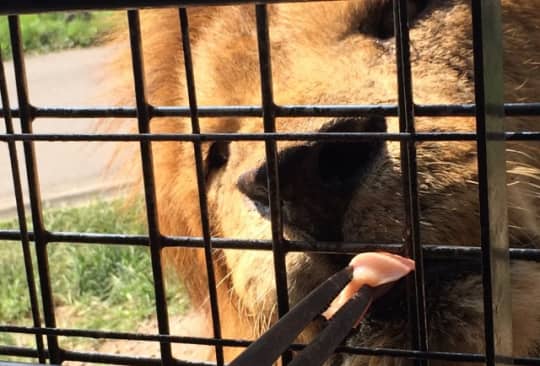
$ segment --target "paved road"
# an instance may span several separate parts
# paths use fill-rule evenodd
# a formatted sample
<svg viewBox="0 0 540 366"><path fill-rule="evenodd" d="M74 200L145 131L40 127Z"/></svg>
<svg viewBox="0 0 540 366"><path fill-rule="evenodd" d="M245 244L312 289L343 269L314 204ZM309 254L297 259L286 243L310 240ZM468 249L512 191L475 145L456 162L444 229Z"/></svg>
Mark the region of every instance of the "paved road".
<svg viewBox="0 0 540 366"><path fill-rule="evenodd" d="M114 188L120 183L105 169L113 153L112 143L69 142L37 142L35 145L42 198L46 205L56 205L76 201L84 201L97 196L109 195L115 192ZM73 50L41 56L28 57L26 61L30 100L34 106L95 106L100 105L98 98L99 77L96 66L109 55L107 48L93 48L81 50ZM0 143L0 217L4 218L14 215L15 201L13 191L13 184L7 147L6 143ZM34 133L86 133L95 131L96 121L89 119L38 119L33 123ZM12 62L5 62L7 74L11 106L17 105ZM18 145L19 164L23 173L25 170L22 155L22 147ZM0 120L0 133L5 133L5 124ZM22 184L26 188L26 175ZM14 120L15 125L19 124L19 120Z"/></svg>

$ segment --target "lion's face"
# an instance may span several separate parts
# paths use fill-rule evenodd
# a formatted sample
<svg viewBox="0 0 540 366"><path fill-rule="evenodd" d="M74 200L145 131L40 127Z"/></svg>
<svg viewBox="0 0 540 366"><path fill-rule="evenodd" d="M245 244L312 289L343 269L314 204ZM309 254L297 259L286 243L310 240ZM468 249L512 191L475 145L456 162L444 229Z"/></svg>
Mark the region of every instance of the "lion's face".
<svg viewBox="0 0 540 366"><path fill-rule="evenodd" d="M390 3L385 1L363 2L289 5L274 7L270 15L275 102L281 104L397 104L396 61ZM352 240L368 242L400 242L402 238L404 205L402 197L399 143L364 142L353 144L294 142L280 142L278 146L286 235L290 238L301 237L322 240ZM416 103L469 103L473 101L472 66L468 6L453 2L422 4L411 2L413 25L411 36L414 97ZM459 219L448 222L447 217L454 215L474 215L475 175L475 145L468 143L423 142L417 145L423 208L427 242L474 243L478 242L473 216L464 225ZM238 211L238 219L220 222L222 236L253 235L253 222L259 221L260 234L267 239L269 223L264 217L267 209L264 143L231 143L228 147L228 161L210 182L210 192L219 195L233 195L245 204ZM355 118L277 118L276 125L277 132L359 132L399 132L398 118L361 117ZM227 91L222 97L226 104L260 104L256 52L250 54L235 52L227 64L216 67L217 72L233 75L234 81L220 76L218 80L229 87L218 85L212 88ZM463 118L417 118L417 131L473 131L475 120ZM234 121L236 132L262 132L262 122L257 119ZM239 76L234 69L239 63L252 65L251 73ZM226 200L216 209L233 214ZM442 205L447 213L432 215L429 210L441 210ZM451 194L455 205L449 208L447 201ZM451 48L441 50L441 44L452 44ZM256 46L252 38L245 46ZM247 228L238 227L239 222L245 222ZM432 36L434 27L438 34ZM233 86L239 80L244 83Z"/></svg>
<svg viewBox="0 0 540 366"><path fill-rule="evenodd" d="M269 8L274 100L277 105L308 104L396 104L398 97L392 7L390 0L364 0L360 1L274 5ZM277 145L285 239L311 241L353 241L371 244L403 242L405 221L399 142L374 141L348 143L296 141L279 141ZM413 96L416 104L474 103L471 15L467 0L410 0L409 5ZM480 245L475 142L417 142L418 180L421 213L420 226L422 244ZM199 18L193 48L199 105L261 105L254 7L226 7ZM246 141L203 145L211 228L214 236L245 239L271 239L264 142ZM272 254L264 251L223 250L218 265L224 279L220 283L239 318L246 319L251 330L229 329L225 333L255 335L263 331L276 316L275 287ZM443 287L431 288L427 279L428 304L434 315L430 324L433 348L458 347L466 351L482 351L480 277L448 278ZM505 102L533 101L538 94L540 79L536 74L540 59L539 8L526 0L503 1L505 89ZM191 144L156 143L157 184L163 230L170 234L199 233L198 204L192 168L177 168L193 164ZM537 232L538 182L539 147L532 143L508 144L509 213L511 245L527 245ZM350 118L276 118L276 132L399 132L399 121L394 117L371 116ZM291 302L295 302L347 261L347 256L289 253L286 258ZM354 344L391 347L407 345L400 311L394 311L391 316L373 315L350 341ZM462 117L416 117L417 132L474 132L475 119ZM201 118L202 132L263 132L261 118ZM506 118L507 130L533 129L534 119ZM155 102L168 103L185 101L183 94L173 98L154 82ZM171 123L154 123L154 131L172 131ZM521 339L519 349L527 353L533 341ZM172 124L178 129L189 129L189 120ZM163 64L154 62L149 68L158 75ZM362 365L368 360L354 357L349 364ZM447 301L431 303L430 297L442 295ZM194 202L193 208L175 206L189 200ZM472 295L471 300L462 304L455 300ZM447 332L452 335L442 340L436 337ZM184 273L197 276L192 268ZM184 267L190 260L179 259Z"/></svg>

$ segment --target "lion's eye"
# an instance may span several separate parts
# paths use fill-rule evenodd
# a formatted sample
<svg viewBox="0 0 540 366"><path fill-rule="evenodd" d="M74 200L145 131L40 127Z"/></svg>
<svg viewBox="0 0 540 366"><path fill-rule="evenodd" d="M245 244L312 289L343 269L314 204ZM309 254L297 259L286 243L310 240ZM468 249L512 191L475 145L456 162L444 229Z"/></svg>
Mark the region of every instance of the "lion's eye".
<svg viewBox="0 0 540 366"><path fill-rule="evenodd" d="M365 7L363 16L358 29L361 33L381 39L386 39L394 36L393 0L384 0L382 1L372 1ZM407 0L407 11L410 26L411 24L422 12L426 7L429 0Z"/></svg>
<svg viewBox="0 0 540 366"><path fill-rule="evenodd" d="M206 176L207 180L210 178L211 174L224 167L229 159L229 142L221 141L216 141L210 146L206 160L205 169L206 167Z"/></svg>

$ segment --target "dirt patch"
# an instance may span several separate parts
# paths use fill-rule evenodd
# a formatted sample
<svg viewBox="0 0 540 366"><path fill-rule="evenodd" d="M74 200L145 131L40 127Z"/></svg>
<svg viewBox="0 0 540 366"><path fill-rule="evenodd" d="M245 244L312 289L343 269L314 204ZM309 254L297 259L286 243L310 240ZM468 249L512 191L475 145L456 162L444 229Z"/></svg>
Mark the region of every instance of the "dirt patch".
<svg viewBox="0 0 540 366"><path fill-rule="evenodd" d="M108 340L99 343L95 349L91 349L85 348L84 351L91 351L110 354L140 357L147 357L160 358L159 342L149 342L118 340ZM187 314L180 316L175 316L170 318L170 326L171 334L175 335L199 337L212 337L211 330L205 328L205 318L201 313L191 309ZM213 351L212 347L187 344L173 344L173 354L176 358L189 361L196 361L207 360ZM156 319L149 319L141 324L137 331L138 333L147 334L157 334L157 323ZM65 362L64 365L73 366L95 366L95 363Z"/></svg>

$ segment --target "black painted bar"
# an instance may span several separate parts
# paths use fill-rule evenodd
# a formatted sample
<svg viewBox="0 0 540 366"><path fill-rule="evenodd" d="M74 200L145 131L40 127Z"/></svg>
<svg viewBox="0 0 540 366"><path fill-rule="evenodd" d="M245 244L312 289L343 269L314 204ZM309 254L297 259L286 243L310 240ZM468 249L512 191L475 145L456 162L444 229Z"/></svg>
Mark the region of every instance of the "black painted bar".
<svg viewBox="0 0 540 366"><path fill-rule="evenodd" d="M473 38L476 115L478 162L478 181L480 212L480 226L482 253L482 277L484 297L484 321L486 360L486 366L512 364L511 357L513 353L511 294L506 187L506 166L503 115L503 77L502 34L500 0L472 0Z"/></svg>
<svg viewBox="0 0 540 366"><path fill-rule="evenodd" d="M268 200L270 208L271 229L272 233L274 269L276 288L278 314L281 319L289 310L289 303L287 277L285 257L286 253L283 247L283 231L282 212L279 182L277 151L277 145L275 141L265 140ZM255 5L260 76L264 131L266 133L272 133L276 132L275 123L275 106L273 98L273 92L271 62L271 50L269 34L267 4ZM287 366L293 355L288 351L282 354L282 363Z"/></svg>
<svg viewBox="0 0 540 366"><path fill-rule="evenodd" d="M253 0L227 0L210 0L206 1L196 0L97 0L81 1L61 0L49 1L23 0L18 0L14 2L5 1L0 3L0 15L18 14L42 12L63 11L92 10L117 10L141 8L175 7L175 8L191 6L201 6L243 4L253 4ZM299 0L272 0L264 2L268 3L291 2ZM300 0L304 2L310 0Z"/></svg>
<svg viewBox="0 0 540 366"><path fill-rule="evenodd" d="M159 134L143 134L66 134L20 134L0 135L0 141L6 142L13 141L48 141L52 142L73 141L108 141L112 142L133 141L236 141L323 141L346 142L372 140L399 141L477 141L477 134L472 132L455 133L451 132L418 132L413 134L409 133L371 133L367 132L353 133L320 133L202 133L197 135L181 133ZM532 131L508 132L504 133L505 141L540 141L540 132Z"/></svg>
<svg viewBox="0 0 540 366"><path fill-rule="evenodd" d="M193 141L197 180L197 186L199 197L201 224L203 233L205 257L212 321L214 338L220 339L222 334L220 320L216 281L213 260L213 253L206 190L206 186L201 145L200 141ZM198 108L196 95L195 82L189 35L189 28L187 10L184 8L180 8L179 13L185 71L186 71L186 83L188 94L191 118L192 134L201 134L198 116ZM217 366L222 366L224 362L223 349L220 345L216 345L215 349Z"/></svg>
<svg viewBox="0 0 540 366"><path fill-rule="evenodd" d="M218 344L229 347L247 347L253 342L249 340L227 339L217 339L198 337L189 337L154 334L146 334L89 330L73 329L62 329L36 328L17 326L0 326L0 331L27 334L38 334L62 336L71 336L100 339L121 339L126 340L180 343L204 345L214 345ZM450 352L429 352L377 347L373 348L361 347L340 346L335 351L361 355L399 357L413 359L439 360L461 362L485 363L485 358L482 354ZM107 362L117 364L118 360L124 361L134 361L133 364L138 364L142 360L148 360L152 365L159 364L159 359L122 356L118 359L110 359L112 355L95 353L73 352L66 351L66 360L80 360L98 362ZM36 351L30 348L22 347L10 347L0 346L0 354L16 355L26 357L36 357ZM527 357L515 357L513 360L515 365L540 365L540 359ZM291 344L291 350L302 350L306 344ZM209 363L181 363L185 365L200 365L209 366L215 364ZM72 358L73 353L77 355Z"/></svg>
<svg viewBox="0 0 540 366"><path fill-rule="evenodd" d="M25 160L33 225L35 237L35 245L41 295L44 312L45 327L56 327L53 296L50 282L46 232L43 222L40 187L35 150L33 140L23 142ZM8 19L17 93L20 110L21 131L25 134L32 135L32 117L30 111L30 106L22 41L18 16L9 16ZM47 339L51 363L61 363L61 356L57 338L50 335Z"/></svg>
<svg viewBox="0 0 540 366"><path fill-rule="evenodd" d="M395 253L402 253L402 243L383 243L379 244L356 242L316 242L294 241L284 241L284 247L287 252L313 252L333 254L354 254L359 252L383 250ZM149 237L141 235L128 235L60 232L48 232L48 238L49 244L61 243L107 245L125 245L148 246ZM423 244L422 249L426 258L454 259L467 258L477 258L481 253L481 248L474 246L450 246L442 244ZM229 238L222 238L212 237L213 248L226 249L253 250L272 250L272 240L253 240ZM174 237L162 236L162 247L175 247L180 246L192 248L204 248L204 239L200 237ZM530 248L510 248L510 258L514 260L521 260L540 261L540 249ZM14 230L0 230L0 240L21 240L21 232ZM28 236L32 242L35 238L34 233L29 231Z"/></svg>
<svg viewBox="0 0 540 366"><path fill-rule="evenodd" d="M161 257L162 253L161 237L157 212L152 150L151 141L140 141L140 147L146 208L153 279L158 327L160 334L169 334L169 323ZM134 83L137 110L138 128L138 133L150 133L150 120L146 95L141 33L139 19L139 14L137 10L129 10L127 14L128 18ZM160 347L162 365L173 365L172 349L169 343L161 342Z"/></svg>
<svg viewBox="0 0 540 366"><path fill-rule="evenodd" d="M36 364L25 363L17 362L1 362L0 360L0 366L27 366L31 365L34 366L45 366L47 365L42 363Z"/></svg>
<svg viewBox="0 0 540 366"><path fill-rule="evenodd" d="M420 207L418 193L418 182L416 146L414 141L401 141L400 146L400 159L402 175L402 185L404 201L405 217L404 233L406 254L415 260L415 272L407 278L408 306L408 313L411 337L411 346L421 351L428 351L428 340L427 319L425 299L424 268L420 235ZM410 53L410 45L408 19L407 0L393 0L394 25L396 42L396 57L398 82L399 122L400 132L415 133L414 107L412 85ZM416 365L420 366L430 364L425 360L417 360Z"/></svg>
<svg viewBox="0 0 540 366"><path fill-rule="evenodd" d="M278 105L274 107L275 117L301 118L306 117L343 117L366 116L397 116L398 105L324 105ZM128 106L118 107L107 106L95 107L84 107L78 106L66 107L30 106L32 118L136 118L136 108ZM475 117L475 104L461 104L449 105L435 104L429 105L415 104L414 109L416 117ZM198 110L199 117L203 118L212 117L262 117L262 107L258 106L200 106ZM505 116L540 116L540 103L506 103L504 106ZM189 107L181 106L149 106L149 113L151 117L190 117ZM16 108L10 110L12 117L19 118L20 111ZM0 109L0 117L4 117L4 112Z"/></svg>
<svg viewBox="0 0 540 366"><path fill-rule="evenodd" d="M497 1L473 0L475 58L476 104L444 105L414 105L412 98L409 60L403 51L408 52L405 10L408 1L396 0L397 32L400 105L277 105L273 103L267 18L265 5L257 5L257 23L261 72L262 106L196 106L194 82L191 88L190 106L150 106L145 97L141 44L135 10L130 12L137 107L34 107L29 103L17 17L9 17L20 109L11 109L5 101L0 116L7 120L19 116L23 124L23 134L0 134L0 141L13 145L17 141L23 141L30 189L31 207L35 233L20 225L19 231L0 229L0 240L22 240L23 247L33 240L38 250L38 266L47 328L22 328L0 326L0 330L47 336L49 349L45 349L37 343L37 349L0 346L0 354L49 359L52 363L70 360L116 364L155 365L213 365L208 363L194 363L175 360L170 355L170 342L180 342L215 346L217 355L223 347L244 347L250 344L249 340L221 339L215 289L211 264L211 249L226 248L241 250L273 250L280 316L288 310L284 256L288 252L355 253L368 250L384 250L401 254L402 244L330 243L288 242L282 236L275 142L281 140L300 140L357 141L369 139L400 141L405 148L402 160L407 176L408 215L413 229L409 240L418 255L428 258L483 258L486 314L486 355L457 353L427 352L426 338L421 332L425 326L418 322L418 350L340 347L339 352L378 356L383 355L420 360L438 360L485 363L492 365L505 362L522 365L540 365L540 358L507 358L511 340L504 331L511 329L507 322L508 282L505 274L509 259L540 261L540 249L507 248L505 216L505 199L499 194L503 191L504 141L540 141L540 131L504 132L499 121L502 116L540 116L540 103L502 103L500 92L500 26ZM273 240L238 240L230 238L214 238L210 236L205 194L199 190L204 237L166 237L161 235L157 224L150 141L189 141L194 143L200 189L200 143L210 141L265 141L268 160L270 202L273 208L272 225ZM145 181L145 193L150 236L106 234L47 232L42 223L40 195L33 141L140 141ZM158 319L161 335L86 331L55 328L46 247L57 242L151 246ZM425 245L419 249L420 238L414 232L418 216L414 183L416 179L414 149L414 141L478 141L479 153L480 200L482 209L482 247L454 247L442 245ZM159 257L161 248L179 246L205 249L212 310L214 317L214 338L175 337L168 335L167 308L163 296L162 272ZM274 118L279 117L336 117L378 115L397 116L399 108L403 132L393 134L379 133L344 134L326 133L275 133ZM246 3L251 1L111 0L58 0L39 3L33 0L0 2L0 14L9 14L59 10L105 9ZM138 118L140 134L33 134L31 125L34 118L69 118L86 118L91 117ZM161 343L162 358L143 358L61 350L57 343L57 335L156 341ZM198 118L213 117L249 117L264 118L265 134L200 134ZM414 116L419 117L477 116L478 132L446 133L414 133ZM152 117L192 117L193 134L149 134L148 123ZM22 202L16 197L20 223ZM303 345L292 344L290 349L301 350ZM498 311L493 311L495 303L504 304ZM422 294L417 292L417 303L422 303ZM498 250L502 250L503 257L493 256ZM423 284L422 279L416 279L416 288ZM186 68L192 68L191 62L186 62ZM496 60L488 64L483 60Z"/></svg>
<svg viewBox="0 0 540 366"><path fill-rule="evenodd" d="M22 183L19 166L15 141L9 141L8 146L11 168L15 198L17 210L17 216L21 238L21 245L24 263L32 317L34 327L41 327L41 318L38 303L38 296L36 290L36 286L30 248L26 218L22 189ZM14 131L11 114L9 113L10 107L10 103L8 95L6 77L1 51L0 49L0 93L2 104L2 109L6 112L4 117L6 134L13 134ZM40 363L45 363L46 358L44 352L43 338L39 335L36 335L36 345L38 352L38 359Z"/></svg>

